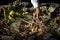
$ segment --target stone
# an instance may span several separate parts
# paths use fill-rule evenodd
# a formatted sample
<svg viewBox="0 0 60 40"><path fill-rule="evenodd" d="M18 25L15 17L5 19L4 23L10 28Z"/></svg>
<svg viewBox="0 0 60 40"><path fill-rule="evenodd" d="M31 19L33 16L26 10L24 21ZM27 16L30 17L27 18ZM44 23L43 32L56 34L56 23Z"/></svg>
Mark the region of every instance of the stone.
<svg viewBox="0 0 60 40"><path fill-rule="evenodd" d="M1 36L2 40L14 40L14 37L12 36Z"/></svg>

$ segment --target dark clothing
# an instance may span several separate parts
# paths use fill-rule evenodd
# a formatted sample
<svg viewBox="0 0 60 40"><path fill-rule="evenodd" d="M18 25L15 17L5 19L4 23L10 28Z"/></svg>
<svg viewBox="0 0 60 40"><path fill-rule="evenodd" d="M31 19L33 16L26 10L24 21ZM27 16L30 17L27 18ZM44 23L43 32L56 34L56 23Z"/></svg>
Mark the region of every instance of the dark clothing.
<svg viewBox="0 0 60 40"><path fill-rule="evenodd" d="M59 3L60 5L60 0L38 0L39 3ZM11 2L14 2L16 0L0 0L0 5L6 5ZM31 0L22 0L20 1L27 2L31 2Z"/></svg>

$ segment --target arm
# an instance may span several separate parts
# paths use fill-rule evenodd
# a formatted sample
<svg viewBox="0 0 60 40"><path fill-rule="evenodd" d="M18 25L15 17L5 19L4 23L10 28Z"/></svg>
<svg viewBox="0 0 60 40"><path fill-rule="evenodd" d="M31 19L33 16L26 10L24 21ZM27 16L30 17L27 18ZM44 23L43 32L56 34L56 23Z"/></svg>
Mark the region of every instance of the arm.
<svg viewBox="0 0 60 40"><path fill-rule="evenodd" d="M39 5L38 4L38 0L31 0L31 2L33 5L33 6L35 9L36 10L34 14L33 13L33 18L38 18L38 14L40 13Z"/></svg>

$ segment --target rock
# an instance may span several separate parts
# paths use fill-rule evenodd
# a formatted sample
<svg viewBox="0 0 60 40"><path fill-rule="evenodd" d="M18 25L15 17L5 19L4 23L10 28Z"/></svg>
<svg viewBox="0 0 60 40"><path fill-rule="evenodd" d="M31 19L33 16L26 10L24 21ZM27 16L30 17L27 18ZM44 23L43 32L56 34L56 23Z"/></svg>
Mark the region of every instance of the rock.
<svg viewBox="0 0 60 40"><path fill-rule="evenodd" d="M50 38L52 39L48 39L51 40L57 40L54 38Z"/></svg>
<svg viewBox="0 0 60 40"><path fill-rule="evenodd" d="M2 36L2 38L1 36L2 40L14 40L14 37L12 36Z"/></svg>
<svg viewBox="0 0 60 40"><path fill-rule="evenodd" d="M28 40L34 40L34 36L30 36L29 38L28 36Z"/></svg>
<svg viewBox="0 0 60 40"><path fill-rule="evenodd" d="M30 38L29 36L27 40L37 40L37 37L33 36L30 36Z"/></svg>
<svg viewBox="0 0 60 40"><path fill-rule="evenodd" d="M50 39L51 36L52 38L52 34L48 33L43 36L43 40L47 40Z"/></svg>

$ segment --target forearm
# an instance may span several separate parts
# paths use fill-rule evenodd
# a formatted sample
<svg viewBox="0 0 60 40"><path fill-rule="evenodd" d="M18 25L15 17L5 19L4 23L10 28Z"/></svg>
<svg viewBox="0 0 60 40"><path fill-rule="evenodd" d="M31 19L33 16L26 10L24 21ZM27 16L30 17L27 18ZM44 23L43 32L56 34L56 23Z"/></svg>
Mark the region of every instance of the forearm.
<svg viewBox="0 0 60 40"><path fill-rule="evenodd" d="M31 2L36 11L35 12L33 15L34 20L36 17L38 20L38 16L40 12L40 9L38 4L38 0L31 0Z"/></svg>
<svg viewBox="0 0 60 40"><path fill-rule="evenodd" d="M40 9L41 8L37 7L35 9L37 13L40 13Z"/></svg>

